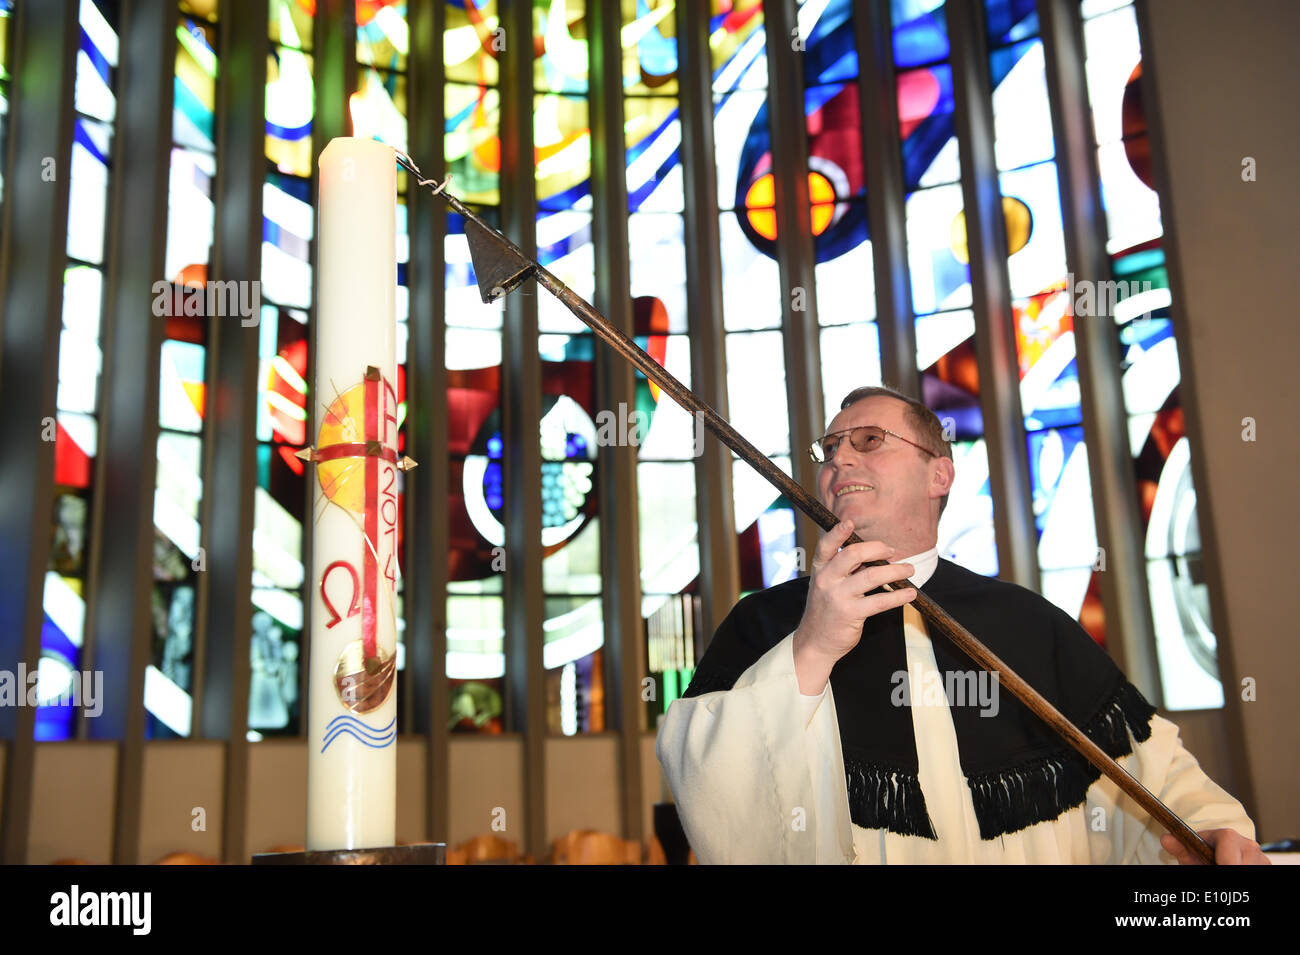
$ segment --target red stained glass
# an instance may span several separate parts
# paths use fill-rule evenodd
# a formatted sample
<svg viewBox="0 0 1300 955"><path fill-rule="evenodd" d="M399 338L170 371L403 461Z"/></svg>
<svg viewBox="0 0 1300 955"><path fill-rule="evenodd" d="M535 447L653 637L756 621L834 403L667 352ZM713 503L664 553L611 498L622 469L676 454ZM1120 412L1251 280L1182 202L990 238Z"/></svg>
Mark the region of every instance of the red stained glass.
<svg viewBox="0 0 1300 955"><path fill-rule="evenodd" d="M55 454L55 484L61 486L83 488L89 487L92 473L93 459L78 446L60 423L57 427Z"/></svg>

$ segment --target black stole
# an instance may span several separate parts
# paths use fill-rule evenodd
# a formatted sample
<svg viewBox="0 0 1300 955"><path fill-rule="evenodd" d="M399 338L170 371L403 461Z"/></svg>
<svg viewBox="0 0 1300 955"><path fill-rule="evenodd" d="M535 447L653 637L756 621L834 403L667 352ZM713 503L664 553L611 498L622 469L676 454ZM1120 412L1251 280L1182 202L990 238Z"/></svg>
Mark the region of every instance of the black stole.
<svg viewBox="0 0 1300 955"><path fill-rule="evenodd" d="M1077 622L1038 594L1016 585L983 577L943 559L922 589L1114 759L1131 753L1128 729L1139 742L1149 738L1153 708ZM918 778L919 767L910 706L900 705L900 674L907 671L902 608L867 618L859 644L836 664L831 675L841 738L852 822L860 827L936 839ZM975 698L948 701L958 743L960 763L971 792L982 839L988 840L1054 818L1081 804L1101 773L1000 685L996 716L983 715ZM741 599L720 626L698 666L685 696L730 689L742 673L798 626L806 602L809 579L804 576ZM927 627L945 690L974 686L981 669L945 637ZM914 696L924 688L909 686Z"/></svg>

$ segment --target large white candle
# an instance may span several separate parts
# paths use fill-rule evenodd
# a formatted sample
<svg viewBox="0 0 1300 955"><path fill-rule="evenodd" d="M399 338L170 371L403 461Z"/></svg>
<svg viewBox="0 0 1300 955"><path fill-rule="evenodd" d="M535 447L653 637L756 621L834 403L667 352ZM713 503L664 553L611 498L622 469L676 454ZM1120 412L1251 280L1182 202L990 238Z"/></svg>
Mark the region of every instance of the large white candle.
<svg viewBox="0 0 1300 955"><path fill-rule="evenodd" d="M395 840L396 792L396 655L395 592L397 576L397 422L395 324L396 257L395 250L396 165L393 148L371 140L333 138L319 158L318 302L312 420L315 428L311 589L312 601L308 717L309 751L306 849L323 850L392 846Z"/></svg>

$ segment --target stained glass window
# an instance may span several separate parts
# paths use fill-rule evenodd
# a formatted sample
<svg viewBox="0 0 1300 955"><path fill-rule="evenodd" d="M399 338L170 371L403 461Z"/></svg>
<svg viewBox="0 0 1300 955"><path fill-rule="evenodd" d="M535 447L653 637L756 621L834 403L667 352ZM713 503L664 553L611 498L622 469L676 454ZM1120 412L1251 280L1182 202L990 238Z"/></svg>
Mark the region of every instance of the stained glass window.
<svg viewBox="0 0 1300 955"><path fill-rule="evenodd" d="M796 33L804 79L805 125L809 171L810 224L815 252L816 307L819 325L824 424L834 417L844 396L855 388L881 383L879 336L875 321L875 288L871 240L868 233L865 174L858 85L859 62L854 33L854 12L851 0L832 0L828 3L800 2L797 13Z"/></svg>
<svg viewBox="0 0 1300 955"><path fill-rule="evenodd" d="M1181 403L1179 357L1171 320L1172 297L1167 276L1159 198L1155 191L1141 82L1142 57L1135 12L1129 2L1091 2L1082 5L1088 95L1092 113L1113 286L1098 289L1091 304L1097 315L1113 321L1119 341L1123 390L1144 535L1147 576L1165 708L1176 710L1222 707L1224 698L1217 661L1217 641L1212 627L1209 589L1202 571L1200 534L1189 447Z"/></svg>
<svg viewBox="0 0 1300 955"><path fill-rule="evenodd" d="M1043 594L1082 623L1099 643L1106 637L1097 562L1097 542L1081 404L1072 312L1072 278L1067 271L1043 43L1039 35L1034 0L986 0L985 7L995 135L995 154L1009 254L1008 265L1033 508L1038 539L1037 553Z"/></svg>
<svg viewBox="0 0 1300 955"><path fill-rule="evenodd" d="M293 0L270 0L269 30L271 49L268 58L265 102L266 156L281 173L309 179L312 172L312 122L314 107L312 44L312 16Z"/></svg>
<svg viewBox="0 0 1300 955"><path fill-rule="evenodd" d="M852 0L795 0L792 36L769 37L762 0L713 0L706 9L713 155L683 156L677 27L682 11L670 0L619 0L621 55L602 78L590 73L588 0L533 0L529 50L538 258L581 296L595 298L590 84L622 82L631 304L635 340L681 381L692 383L684 170L692 160L714 163L720 251L719 285L729 419L787 473L791 465L784 315L801 304L782 301L768 64L769 38L801 75L809 218L793 224L814 251L814 287L794 290L816 306L824 414L831 418L847 390L881 380L859 84ZM1165 701L1171 710L1223 704L1182 407L1160 204L1153 185L1137 22L1131 0L1080 0L1086 75L1112 284L1080 288L1066 263L1044 48L1035 0L984 0L982 29L991 81L996 184L1006 227L1011 311L1027 455L1042 591L1102 639L1096 535L1072 321L1084 309L1115 329ZM217 175L218 0L174 0L176 37L164 268L152 300L162 326L151 586L151 652L144 685L148 738L191 736L199 582L206 563L202 517L211 322L258 337L249 725L253 735L299 732L305 524L311 487L295 451L308 444L309 337L313 315L315 4L309 0L268 0L260 298L210 284ZM638 547L646 667L661 683L645 727L688 682L697 639L700 554L694 468L704 436L693 419L638 372L627 408L598 408L592 334L550 295L538 295L542 469L528 488L505 488L502 407L503 306L480 303L461 216L446 214L444 367L451 426L446 668L453 688L447 718L459 732L500 732L503 728L505 511L526 494L542 498L542 632L549 733L570 734L605 728L601 548ZM75 719L58 695L82 666L96 470L110 183L114 169L120 0L79 0L67 175L69 195L58 350L51 546L44 587L36 737L53 740L75 734ZM940 552L987 575L998 572L965 220L954 102L952 55L943 0L890 0L892 52L912 307L923 396L953 431L957 479L940 526ZM457 193L491 224L501 223L499 59L507 43L497 2L444 3L444 154ZM354 0L356 86L349 104L353 132L406 150L411 116L409 0ZM753 591L797 574L794 509L767 482L733 458L733 502L742 590ZM638 542L601 535L599 445L636 442ZM410 177L401 174L397 212L399 423L406 421ZM0 0L0 156L8 144L13 1ZM398 575L399 693L405 682L404 580Z"/></svg>
<svg viewBox="0 0 1300 955"><path fill-rule="evenodd" d="M549 733L568 735L604 730L603 648L604 642L600 573L601 523L596 507L598 419L607 412L596 408L593 334L552 295L538 295L539 353L542 365L541 443L542 571L545 604L543 657L547 676L547 722ZM534 155L538 214L536 228L538 261L588 302L594 297L594 249L591 232L591 137L588 102L588 45L585 3L579 0L534 0Z"/></svg>
<svg viewBox="0 0 1300 955"><path fill-rule="evenodd" d="M713 73L713 117L716 163L729 418L738 431L789 474L789 427L782 328L783 320L780 272L775 253L776 226L774 173L768 100L767 37L761 2L716 0L711 4L710 39ZM758 517L769 510L788 511L789 507L773 486L733 455L734 511L742 591L749 592L796 575L792 561L776 561L790 570L784 577L763 577L763 554L771 561L793 552L793 540L782 534L772 536Z"/></svg>
<svg viewBox="0 0 1300 955"><path fill-rule="evenodd" d="M446 338L444 356L447 377L449 482L448 521L449 545L446 671L450 688L450 726L457 733L503 733L503 706L505 663L503 586L505 551L503 444L501 395L503 302L482 304L465 236L465 219L448 211L445 249ZM458 195L494 228L500 226L500 99L497 61L506 43L495 0L473 5L447 0L444 36L445 108L444 155Z"/></svg>
<svg viewBox="0 0 1300 955"><path fill-rule="evenodd" d="M690 339L688 330L680 103L678 97L678 57L674 4L626 0L622 3L623 73L630 279L635 341L680 381L690 387ZM639 556L645 643L644 673L657 683L654 699L647 702L645 728L654 728L657 718L688 685L695 659L682 642L695 625L700 564L694 461L706 436L696 433L695 419L642 374L635 371L635 401L624 422L613 423L636 438ZM660 652L670 644L678 653Z"/></svg>
<svg viewBox="0 0 1300 955"><path fill-rule="evenodd" d="M308 403L310 399L309 326L314 315L312 242L314 237L315 213L311 138L315 104L311 57L312 15L292 0L271 0L268 6L269 51L264 120L266 168L262 191L261 306L257 328L259 365L256 422L258 482L254 494L251 664L249 737L298 734L303 709L299 694L304 620L303 597L305 578L303 535L311 493L305 464L295 453L308 446Z"/></svg>
<svg viewBox="0 0 1300 955"><path fill-rule="evenodd" d="M965 240L965 227L946 15L941 0L891 0L892 39L904 184L907 245L919 369L925 403L936 412L951 436L956 478L939 523L938 544L940 555L982 574L996 575L998 567L993 522L993 506L979 392L969 261Z"/></svg>
<svg viewBox="0 0 1300 955"><path fill-rule="evenodd" d="M112 163L118 57L118 8L114 0L81 0L78 16L80 31L74 87L75 114L69 181L69 207L56 399L54 516L43 597L44 614L36 691L35 739L67 739L76 733L71 691L83 660L83 649L88 547L92 526L93 474L97 452L106 212Z"/></svg>
<svg viewBox="0 0 1300 955"><path fill-rule="evenodd" d="M168 219L164 272L166 284L158 289L170 299L160 358L159 411L154 516L154 577L151 600L153 638L145 682L146 736L150 738L187 737L192 732L192 705L199 574L206 569L206 556L202 551L201 503L209 325L207 289L214 234L213 185L216 177L215 104L218 63L215 51L217 24L202 16L216 14L215 3L203 10L182 2L177 31L171 154L168 189Z"/></svg>

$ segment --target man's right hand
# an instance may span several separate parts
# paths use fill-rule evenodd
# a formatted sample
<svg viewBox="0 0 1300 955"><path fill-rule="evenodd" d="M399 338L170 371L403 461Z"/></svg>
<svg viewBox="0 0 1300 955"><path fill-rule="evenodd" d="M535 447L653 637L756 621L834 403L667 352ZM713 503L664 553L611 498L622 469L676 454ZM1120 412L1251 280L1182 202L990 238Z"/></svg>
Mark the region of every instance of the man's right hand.
<svg viewBox="0 0 1300 955"><path fill-rule="evenodd" d="M915 600L917 591L911 587L874 594L869 593L884 584L908 579L916 572L912 564L892 564L876 567L862 567L865 562L893 558L894 549L879 541L857 543L841 548L853 531L852 522L842 521L819 539L811 567L808 595L804 613L793 639L796 674L802 694L812 696L822 692L835 663L858 644L866 618Z"/></svg>

